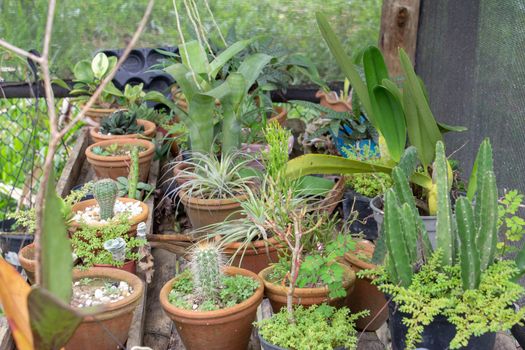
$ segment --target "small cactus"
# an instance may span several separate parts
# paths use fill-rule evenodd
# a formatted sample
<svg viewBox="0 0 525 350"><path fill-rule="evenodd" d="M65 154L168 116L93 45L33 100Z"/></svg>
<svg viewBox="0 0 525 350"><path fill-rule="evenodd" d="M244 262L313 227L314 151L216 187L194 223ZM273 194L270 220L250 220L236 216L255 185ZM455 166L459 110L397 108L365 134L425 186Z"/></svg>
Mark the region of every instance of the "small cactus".
<svg viewBox="0 0 525 350"><path fill-rule="evenodd" d="M94 184L93 191L94 196L100 208L100 219L105 220L111 219L114 215L114 206L116 201L118 190L117 185L114 180L108 179L103 179L98 181Z"/></svg>
<svg viewBox="0 0 525 350"><path fill-rule="evenodd" d="M205 300L217 300L220 286L224 261L221 250L214 244L207 242L202 242L197 244L193 251L190 264L193 275L193 279L195 288L194 292Z"/></svg>

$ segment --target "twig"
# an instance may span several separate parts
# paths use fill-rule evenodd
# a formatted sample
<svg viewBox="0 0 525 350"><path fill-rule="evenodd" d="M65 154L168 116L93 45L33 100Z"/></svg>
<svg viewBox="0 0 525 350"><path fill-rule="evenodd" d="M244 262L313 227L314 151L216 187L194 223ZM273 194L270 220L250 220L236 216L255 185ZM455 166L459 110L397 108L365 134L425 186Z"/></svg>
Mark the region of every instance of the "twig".
<svg viewBox="0 0 525 350"><path fill-rule="evenodd" d="M2 39L0 39L0 46L4 47L4 48L17 54L24 57L29 58L34 61L40 63L42 62L42 57L39 57L22 49L15 46L7 42Z"/></svg>

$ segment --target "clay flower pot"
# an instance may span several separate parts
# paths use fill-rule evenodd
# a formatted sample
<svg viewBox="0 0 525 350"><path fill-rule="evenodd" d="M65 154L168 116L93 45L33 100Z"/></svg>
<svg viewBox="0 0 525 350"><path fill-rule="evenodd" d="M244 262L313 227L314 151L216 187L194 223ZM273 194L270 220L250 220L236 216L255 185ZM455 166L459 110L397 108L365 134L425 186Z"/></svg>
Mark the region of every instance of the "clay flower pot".
<svg viewBox="0 0 525 350"><path fill-rule="evenodd" d="M124 202L139 202L142 212L134 217L129 218L129 222L131 226L128 232L131 237L136 236L137 225L141 222L146 222L148 217L149 211L148 206L144 203L140 201L129 198L121 197L117 200ZM97 203L96 199L90 199L88 200L82 201L75 203L72 207L72 212L75 213L85 210L85 208L96 205ZM70 232L74 232L80 227L80 223L75 221L71 221L69 225L70 227ZM98 224L102 226L107 224Z"/></svg>
<svg viewBox="0 0 525 350"><path fill-rule="evenodd" d="M241 206L240 203L242 200L246 199L246 195L241 195L228 199L211 199L190 197L185 190L180 190L179 193L180 200L183 204L194 230L206 226L222 222L226 220L231 220L241 218L239 211Z"/></svg>
<svg viewBox="0 0 525 350"><path fill-rule="evenodd" d="M127 155L117 156L102 156L96 154L92 151L94 147L105 147L114 144L124 145L129 144L143 147L147 149L139 153L139 180L143 182L147 182L150 168L155 148L154 144L150 141L138 139L123 138L123 139L108 140L95 143L87 148L85 152L88 161L93 167L98 178L110 178L116 180L119 176L128 177L130 164L131 164L131 157Z"/></svg>
<svg viewBox="0 0 525 350"><path fill-rule="evenodd" d="M195 311L178 308L168 302L168 296L177 277L167 282L163 287L160 293L160 302L165 312L173 321L186 349L191 350L221 350L225 349L232 350L245 350L248 345L256 315L257 308L262 301L264 288L262 282L256 274L247 270L234 267L227 267L224 273L228 275L243 275L259 281L259 287L250 298L232 307L214 311Z"/></svg>
<svg viewBox="0 0 525 350"><path fill-rule="evenodd" d="M274 111L274 112L271 117L268 121L269 122L277 121L283 127L287 119L287 115L288 111L283 107L275 106L273 107Z"/></svg>
<svg viewBox="0 0 525 350"><path fill-rule="evenodd" d="M388 318L388 307L386 307L387 301L384 294L377 289L376 285L371 284L372 280L368 278L357 278L354 290L352 294L347 300L347 305L354 314L364 310L369 310L369 316L359 318L356 322L356 327L360 330L373 331L379 329ZM345 253L344 258L346 264L352 268L356 273L362 270L369 269L374 269L376 265L360 259L359 255L363 255L372 258L375 247L374 244L366 240L362 240L357 243L355 251Z"/></svg>
<svg viewBox="0 0 525 350"><path fill-rule="evenodd" d="M320 99L320 105L331 109L337 112L351 112L352 110L351 101L351 97L346 101L339 99L337 93L333 91L326 93L324 91L318 90L315 96Z"/></svg>
<svg viewBox="0 0 525 350"><path fill-rule="evenodd" d="M119 301L105 305L101 311L84 317L82 322L66 345L66 350L75 350L79 349L88 350L113 350L119 347L116 341L120 344L125 344L131 324L134 312L144 291L144 285L141 279L133 274L118 269L110 268L92 268L84 271L74 270L73 277L74 281L86 278L108 278L128 283L133 289L132 294Z"/></svg>
<svg viewBox="0 0 525 350"><path fill-rule="evenodd" d="M234 257L230 265L239 267L257 273L266 268L272 263L276 263L278 260L278 250L280 247L278 241L272 237L267 240L257 240L252 242L245 248L241 242L235 242L226 244L223 248L223 253L229 258Z"/></svg>
<svg viewBox="0 0 525 350"><path fill-rule="evenodd" d="M107 108L91 107L90 109L89 107L85 113L85 116L90 118L94 121L98 123L104 118L119 110L123 110L120 108ZM84 106L83 104L79 106L81 110Z"/></svg>
<svg viewBox="0 0 525 350"><path fill-rule="evenodd" d="M133 260L127 260L129 261L125 261L123 266L121 267L114 266L109 264L94 264L94 267L111 268L125 271L134 274L136 274L136 262Z"/></svg>
<svg viewBox="0 0 525 350"><path fill-rule="evenodd" d="M144 130L143 134L114 135L106 135L99 133L100 127L90 127L90 136L94 143L107 140L112 140L128 138L146 138L151 139L155 137L156 133L156 127L155 123L147 120L141 119L137 119L137 124L144 126Z"/></svg>
<svg viewBox="0 0 525 350"><path fill-rule="evenodd" d="M347 292L347 297L332 299L328 297L329 292L328 287L302 288L295 288L294 292L293 301L294 305L301 305L306 306L317 305L327 302L330 306L340 307L344 306L347 298L353 291L356 278L355 272L344 264L338 263L340 265L344 268L343 287ZM259 274L265 285L265 293L271 304L273 312L277 313L281 308L286 307L286 303L288 287L280 284L273 283L268 281L267 277L271 272L274 267L270 265L270 267L263 269Z"/></svg>
<svg viewBox="0 0 525 350"><path fill-rule="evenodd" d="M20 264L24 270L27 276L30 283L34 285L35 279L36 261L34 256L35 252L35 246L33 242L21 249L18 253L18 257Z"/></svg>
<svg viewBox="0 0 525 350"><path fill-rule="evenodd" d="M178 161L176 165L174 166L173 171L175 181L178 186L180 186L192 179L192 175L179 175L185 170L191 170L191 166L189 163L181 162L183 161Z"/></svg>

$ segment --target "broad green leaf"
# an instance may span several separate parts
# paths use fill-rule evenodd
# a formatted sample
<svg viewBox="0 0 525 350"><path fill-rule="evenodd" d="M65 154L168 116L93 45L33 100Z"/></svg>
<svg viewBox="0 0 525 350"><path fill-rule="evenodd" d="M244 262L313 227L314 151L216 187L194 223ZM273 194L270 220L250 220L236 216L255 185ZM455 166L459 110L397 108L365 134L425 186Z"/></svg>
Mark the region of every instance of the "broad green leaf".
<svg viewBox="0 0 525 350"><path fill-rule="evenodd" d="M209 69L210 76L214 79L223 66L229 61L236 55L247 47L251 43L255 40L253 39L244 40L238 41L231 45L217 56L210 64Z"/></svg>
<svg viewBox="0 0 525 350"><path fill-rule="evenodd" d="M63 80L57 78L52 80L52 84L54 84L68 90L70 90L70 86Z"/></svg>
<svg viewBox="0 0 525 350"><path fill-rule="evenodd" d="M108 67L106 71L106 73L108 73L112 71L115 67L117 65L118 59L116 56L111 56L109 57L108 58Z"/></svg>
<svg viewBox="0 0 525 350"><path fill-rule="evenodd" d="M240 121L239 109L246 94L246 81L241 73L231 73L224 83L227 87L228 92L221 100L223 118L222 135L222 152L225 154L238 150L240 143L241 126Z"/></svg>
<svg viewBox="0 0 525 350"><path fill-rule="evenodd" d="M261 73L265 66L269 63L272 58L273 57L262 53L258 53L249 56L242 62L237 71L239 73L244 77L245 81L245 93L247 93Z"/></svg>
<svg viewBox="0 0 525 350"><path fill-rule="evenodd" d="M38 287L34 287L29 295L28 300L31 328L33 332L35 347L40 350L49 350L60 349L66 344L82 321L82 316L71 307L45 289Z"/></svg>
<svg viewBox="0 0 525 350"><path fill-rule="evenodd" d="M30 325L27 301L31 288L16 270L0 256L0 303L11 329L12 335L19 350L30 350L34 349L33 344L33 338Z"/></svg>
<svg viewBox="0 0 525 350"><path fill-rule="evenodd" d="M399 162L406 146L406 130L405 117L402 106L399 100L393 95L384 86L376 86L373 91L374 100L377 105L375 117L377 126L384 138L388 148L391 157L394 161Z"/></svg>
<svg viewBox="0 0 525 350"><path fill-rule="evenodd" d="M43 210L43 222L42 233L40 243L41 247L40 262L40 267L42 286L58 298L67 303L70 301L72 290L72 269L73 265L71 244L68 235L64 218L62 212L62 207L63 203L56 193L55 188L54 174L52 172L47 183L45 200Z"/></svg>
<svg viewBox="0 0 525 350"><path fill-rule="evenodd" d="M188 117L184 121L189 132L191 150L194 152L199 152L208 154L212 151L212 147L214 140L213 112L215 107L215 99L212 97L204 94L196 93L191 100L188 100L189 104Z"/></svg>
<svg viewBox="0 0 525 350"><path fill-rule="evenodd" d="M340 41L339 40L328 22L327 18L321 13L317 12L316 17L319 29L325 41L336 60L339 67L343 73L350 81L352 86L356 91L367 113L369 120L374 123L373 116L373 112L370 99L367 88L353 64L351 58L345 53Z"/></svg>
<svg viewBox="0 0 525 350"><path fill-rule="evenodd" d="M372 97L373 91L375 87L382 84L383 80L389 79L388 72L383 56L381 52L378 48L374 46L369 46L365 51L363 55L363 64L366 82L371 101L373 101Z"/></svg>
<svg viewBox="0 0 525 350"><path fill-rule="evenodd" d="M124 97L124 95L111 81L105 86L103 91L114 96L123 97Z"/></svg>
<svg viewBox="0 0 525 350"><path fill-rule="evenodd" d="M408 135L410 143L417 148L420 159L425 168L433 162L435 146L437 141L443 141L443 139L431 110L420 82L413 68L411 61L405 51L401 48L399 52L400 62L406 77L403 92L403 105L405 112Z"/></svg>
<svg viewBox="0 0 525 350"><path fill-rule="evenodd" d="M94 80L94 75L91 66L91 62L87 60L82 60L77 63L74 67L73 71L75 78L76 81L90 82Z"/></svg>
<svg viewBox="0 0 525 350"><path fill-rule="evenodd" d="M402 93L398 86L391 80L389 79L383 79L381 83L382 86L384 87L401 102L402 102L403 98L402 97Z"/></svg>
<svg viewBox="0 0 525 350"><path fill-rule="evenodd" d="M334 186L334 181L330 179L325 178L316 176L305 176L300 178L297 185L298 190L301 195L312 196L326 196L329 192Z"/></svg>
<svg viewBox="0 0 525 350"><path fill-rule="evenodd" d="M182 64L178 63L167 67L166 66L165 70L168 74L172 75L176 82L176 83L181 89L187 101L191 101L194 95L199 92L199 88L191 77L191 73L187 67Z"/></svg>
<svg viewBox="0 0 525 350"><path fill-rule="evenodd" d="M178 107L173 101L162 94L161 92L152 90L147 92L144 97L145 102L146 101L150 101L159 103L163 104L176 113L179 118L183 119L187 116L187 112Z"/></svg>
<svg viewBox="0 0 525 350"><path fill-rule="evenodd" d="M441 133L452 132L463 132L468 130L469 129L463 126L456 126L445 124L446 123L437 122L438 127Z"/></svg>
<svg viewBox="0 0 525 350"><path fill-rule="evenodd" d="M207 74L211 71L210 68L206 52L202 46L198 41L195 40L179 45L180 54L183 64L197 74Z"/></svg>
<svg viewBox="0 0 525 350"><path fill-rule="evenodd" d="M93 58L93 59L91 63L91 68L95 77L99 79L101 79L105 75L107 71L109 66L109 62L108 58L104 53L100 52Z"/></svg>

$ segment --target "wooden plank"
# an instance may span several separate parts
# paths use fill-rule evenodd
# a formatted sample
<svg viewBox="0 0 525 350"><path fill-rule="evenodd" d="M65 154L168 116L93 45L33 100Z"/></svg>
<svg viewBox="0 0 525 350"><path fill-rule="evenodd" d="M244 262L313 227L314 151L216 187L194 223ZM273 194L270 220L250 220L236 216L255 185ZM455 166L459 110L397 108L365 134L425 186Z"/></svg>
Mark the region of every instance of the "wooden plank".
<svg viewBox="0 0 525 350"><path fill-rule="evenodd" d="M0 350L10 350L14 349L14 341L11 335L11 332L8 325L7 319L4 317L0 317Z"/></svg>
<svg viewBox="0 0 525 350"><path fill-rule="evenodd" d="M153 192L145 202L149 209L148 217L147 222L149 223L147 229L147 234L152 234L154 226L154 210L155 206L154 199L154 194ZM148 184L149 184L156 188L159 174L160 172L160 160L158 159L152 162L149 175ZM163 137L162 133L157 132L156 137L156 143L160 144Z"/></svg>
<svg viewBox="0 0 525 350"><path fill-rule="evenodd" d="M142 297L134 313L130 329L128 335L128 339L126 344L127 348L132 348L136 346L141 346L143 339L143 331L146 308L147 292L148 289L146 284L144 288Z"/></svg>
<svg viewBox="0 0 525 350"><path fill-rule="evenodd" d="M420 0L384 0L382 8L381 25L379 41L379 46L383 54L390 73L391 78L399 77L402 73L398 56L398 48L403 47L411 59L415 64L415 57L419 20Z"/></svg>
<svg viewBox="0 0 525 350"><path fill-rule="evenodd" d="M86 159L85 151L89 144L89 127L84 127L80 133L75 145L71 151L71 154L63 170L57 185L57 194L62 197L68 195L73 187L78 184L77 181L79 177L84 163Z"/></svg>

